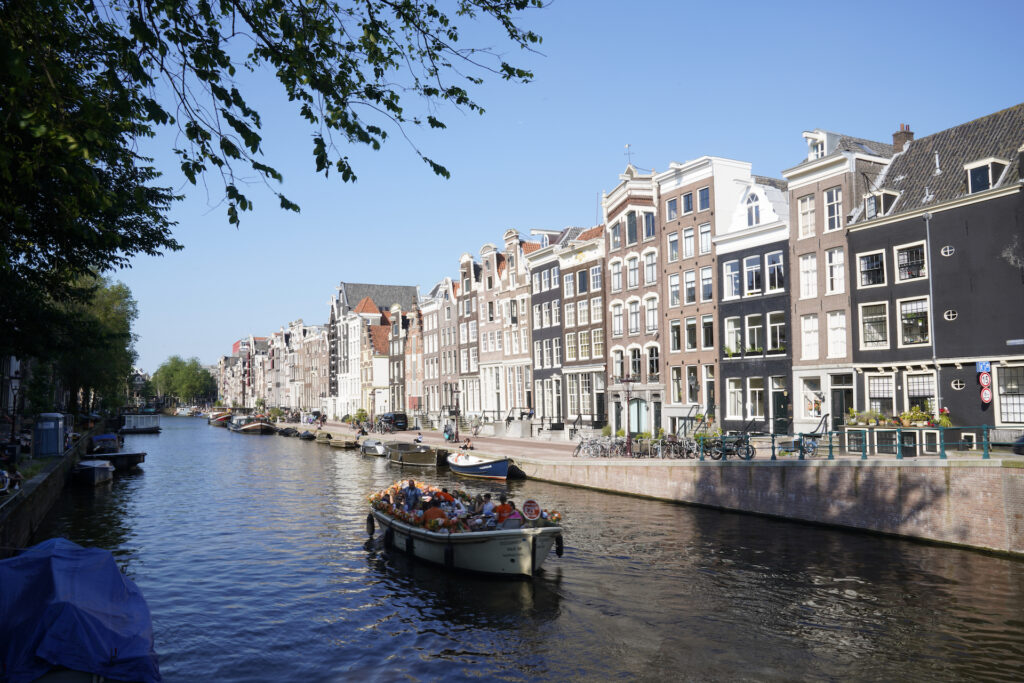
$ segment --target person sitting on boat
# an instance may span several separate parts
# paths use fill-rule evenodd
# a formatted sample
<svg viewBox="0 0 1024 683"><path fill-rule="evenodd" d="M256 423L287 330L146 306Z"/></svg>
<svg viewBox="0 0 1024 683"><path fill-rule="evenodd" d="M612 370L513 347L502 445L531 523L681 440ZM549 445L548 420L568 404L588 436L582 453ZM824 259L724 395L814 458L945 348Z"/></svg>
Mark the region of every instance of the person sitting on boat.
<svg viewBox="0 0 1024 683"><path fill-rule="evenodd" d="M447 515L441 507L440 500L436 499L431 500L428 507L423 515L423 521L426 523L433 519L447 520Z"/></svg>
<svg viewBox="0 0 1024 683"><path fill-rule="evenodd" d="M470 513L473 515L477 515L482 514L483 508L483 499L482 495L478 494L473 501L472 508L471 506Z"/></svg>
<svg viewBox="0 0 1024 683"><path fill-rule="evenodd" d="M443 487L440 492L435 494L435 497L443 503L450 503L454 502L455 498L449 493L447 488Z"/></svg>
<svg viewBox="0 0 1024 683"><path fill-rule="evenodd" d="M521 528L525 521L524 517L516 507L514 501L508 501L508 506L510 507L510 511L500 523L503 529L517 529Z"/></svg>
<svg viewBox="0 0 1024 683"><path fill-rule="evenodd" d="M423 442L423 438L422 433L417 433L417 436L414 438L414 442L419 444Z"/></svg>
<svg viewBox="0 0 1024 683"><path fill-rule="evenodd" d="M483 499L483 503L482 507L481 512L485 517L490 517L494 516L495 512L495 506L491 499L490 493L485 493Z"/></svg>
<svg viewBox="0 0 1024 683"><path fill-rule="evenodd" d="M499 496L500 504L495 509L495 514L499 524L505 521L509 514L514 509L509 504L507 497L504 493Z"/></svg>
<svg viewBox="0 0 1024 683"><path fill-rule="evenodd" d="M416 508L422 497L423 493L420 489L416 487L414 479L410 479L408 482L408 486L402 490L405 500L405 511L411 511Z"/></svg>

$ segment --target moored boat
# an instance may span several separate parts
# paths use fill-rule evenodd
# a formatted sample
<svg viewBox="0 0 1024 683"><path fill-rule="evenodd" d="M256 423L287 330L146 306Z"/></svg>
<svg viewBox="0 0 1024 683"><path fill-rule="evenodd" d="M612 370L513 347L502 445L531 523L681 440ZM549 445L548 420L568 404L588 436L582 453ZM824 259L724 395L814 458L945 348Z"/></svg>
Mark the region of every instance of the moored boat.
<svg viewBox="0 0 1024 683"><path fill-rule="evenodd" d="M337 448L353 449L358 447L358 438L353 436L343 436L339 437L335 437L330 440L330 446Z"/></svg>
<svg viewBox="0 0 1024 683"><path fill-rule="evenodd" d="M160 421L160 416L157 414L138 414L130 413L123 415L124 421L123 425L119 431L122 434L155 434L161 432Z"/></svg>
<svg viewBox="0 0 1024 683"><path fill-rule="evenodd" d="M74 466L71 473L73 480L77 483L86 486L95 486L112 480L115 467L108 460L88 459L81 461Z"/></svg>
<svg viewBox="0 0 1024 683"><path fill-rule="evenodd" d="M103 455L102 459L108 461L118 470L130 470L145 461L146 452L122 452L120 449L123 442L119 435L112 433L106 433L92 436L86 451L93 455Z"/></svg>
<svg viewBox="0 0 1024 683"><path fill-rule="evenodd" d="M390 442L385 445L390 462L405 466L425 467L437 465L437 453L435 449L427 445L407 442Z"/></svg>
<svg viewBox="0 0 1024 683"><path fill-rule="evenodd" d="M511 461L509 458L489 459L465 453L454 453L447 456L447 461L451 470L457 474L473 477L502 480L507 478Z"/></svg>
<svg viewBox="0 0 1024 683"><path fill-rule="evenodd" d="M278 430L278 436L291 437L296 436L300 433L295 428L289 427Z"/></svg>
<svg viewBox="0 0 1024 683"><path fill-rule="evenodd" d="M317 437L313 433L308 431L301 432L303 433L298 434L298 438L302 440L313 441Z"/></svg>
<svg viewBox="0 0 1024 683"><path fill-rule="evenodd" d="M365 439L360 445L360 452L365 455L380 456L387 456L387 450L384 443L375 439Z"/></svg>
<svg viewBox="0 0 1024 683"><path fill-rule="evenodd" d="M332 440L332 435L328 432L317 430L315 434L315 442L323 444L330 444Z"/></svg>
<svg viewBox="0 0 1024 683"><path fill-rule="evenodd" d="M377 524L382 528L383 544L386 549L400 551L419 559L452 569L510 577L530 577L541 569L553 546L558 556L562 556L562 529L555 520L560 519L556 512L545 518L535 500L523 503L524 512L531 511L524 525L518 528L487 528L472 531L462 519L432 520L425 526L415 514L399 510L391 504L384 491L371 497L371 507L367 522L367 532L373 538ZM428 494L439 495L436 490L431 491L428 486Z"/></svg>
<svg viewBox="0 0 1024 683"><path fill-rule="evenodd" d="M239 415L231 418L228 424L228 429L237 433L248 434L255 434L259 435L276 433L276 429L266 416L260 415L251 416L247 415Z"/></svg>
<svg viewBox="0 0 1024 683"><path fill-rule="evenodd" d="M219 411L211 412L208 418L208 424L221 427L226 427L232 415L232 411L228 410L226 411Z"/></svg>

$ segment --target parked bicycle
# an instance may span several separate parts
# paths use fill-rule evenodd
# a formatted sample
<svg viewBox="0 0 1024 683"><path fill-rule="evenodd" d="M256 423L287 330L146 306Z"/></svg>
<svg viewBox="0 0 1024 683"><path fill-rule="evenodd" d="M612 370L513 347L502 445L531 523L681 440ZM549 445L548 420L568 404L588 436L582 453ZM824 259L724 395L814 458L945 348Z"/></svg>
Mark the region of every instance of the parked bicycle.
<svg viewBox="0 0 1024 683"><path fill-rule="evenodd" d="M756 449L750 442L750 429L754 423L753 419L737 434L722 435L711 440L709 454L712 460L728 459L730 455L743 460L749 460L756 456Z"/></svg>

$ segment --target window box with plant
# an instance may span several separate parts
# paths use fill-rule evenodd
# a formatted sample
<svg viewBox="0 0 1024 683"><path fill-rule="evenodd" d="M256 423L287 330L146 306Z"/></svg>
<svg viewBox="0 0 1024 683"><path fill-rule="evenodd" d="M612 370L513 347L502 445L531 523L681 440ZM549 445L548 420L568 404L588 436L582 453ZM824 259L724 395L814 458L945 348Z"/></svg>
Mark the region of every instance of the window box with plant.
<svg viewBox="0 0 1024 683"><path fill-rule="evenodd" d="M927 426L929 422L933 419L932 415L917 405L913 405L909 411L901 413L899 417L902 425L906 427L913 426Z"/></svg>

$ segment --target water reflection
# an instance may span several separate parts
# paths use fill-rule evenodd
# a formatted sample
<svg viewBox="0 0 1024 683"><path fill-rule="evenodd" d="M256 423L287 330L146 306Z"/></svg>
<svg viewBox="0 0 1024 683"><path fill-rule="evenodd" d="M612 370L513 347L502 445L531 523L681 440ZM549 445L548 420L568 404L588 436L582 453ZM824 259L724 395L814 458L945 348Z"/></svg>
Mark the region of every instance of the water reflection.
<svg viewBox="0 0 1024 683"><path fill-rule="evenodd" d="M110 548L141 586L150 604L163 673L168 680L429 680L625 678L771 679L970 678L1015 679L1024 666L1024 563L1009 558L569 488L540 482L478 483L445 473L415 472L413 477L454 488L533 499L564 514L566 555L548 560L543 573L528 582L461 575L365 546L366 496L408 474L377 458L283 437L247 437L207 426L203 420L167 419L163 435L129 437L127 447L148 450L145 472L117 476L108 490L72 491L44 523L40 536L65 535L77 542Z"/></svg>

